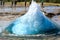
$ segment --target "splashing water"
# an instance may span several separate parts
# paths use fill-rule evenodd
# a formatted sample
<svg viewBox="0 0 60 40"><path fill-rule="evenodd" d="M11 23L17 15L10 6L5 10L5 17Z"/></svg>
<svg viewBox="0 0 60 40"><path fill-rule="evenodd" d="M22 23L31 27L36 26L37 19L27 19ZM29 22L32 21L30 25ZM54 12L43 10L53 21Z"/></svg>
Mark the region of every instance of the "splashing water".
<svg viewBox="0 0 60 40"><path fill-rule="evenodd" d="M57 24L55 24L43 14L44 13L40 11L40 7L36 2L32 1L32 2L27 13L24 15L18 18L9 25L6 29L7 31L8 29L8 32L19 35L26 35L39 34L47 34L45 33L50 34L57 33L59 30L56 25Z"/></svg>

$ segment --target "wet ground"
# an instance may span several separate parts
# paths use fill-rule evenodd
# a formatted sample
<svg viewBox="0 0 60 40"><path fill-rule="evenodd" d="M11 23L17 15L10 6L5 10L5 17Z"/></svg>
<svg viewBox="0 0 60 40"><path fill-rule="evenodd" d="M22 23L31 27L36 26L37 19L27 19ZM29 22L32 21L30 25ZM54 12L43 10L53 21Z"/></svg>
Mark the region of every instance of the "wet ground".
<svg viewBox="0 0 60 40"><path fill-rule="evenodd" d="M13 13L18 13L25 10L28 10L28 7L24 8L26 7L4 7L0 8L0 13L6 13L4 12L12 13L15 12Z"/></svg>
<svg viewBox="0 0 60 40"><path fill-rule="evenodd" d="M18 13L24 10L28 10L30 8L28 7L0 7L0 14L1 12L4 13L6 12L10 13L13 12L11 13L15 12L13 13ZM42 9L47 13L60 13L60 6L46 6Z"/></svg>
<svg viewBox="0 0 60 40"><path fill-rule="evenodd" d="M46 6L45 8L44 6L44 11L47 13L52 13L57 14L55 13L60 13L60 6Z"/></svg>

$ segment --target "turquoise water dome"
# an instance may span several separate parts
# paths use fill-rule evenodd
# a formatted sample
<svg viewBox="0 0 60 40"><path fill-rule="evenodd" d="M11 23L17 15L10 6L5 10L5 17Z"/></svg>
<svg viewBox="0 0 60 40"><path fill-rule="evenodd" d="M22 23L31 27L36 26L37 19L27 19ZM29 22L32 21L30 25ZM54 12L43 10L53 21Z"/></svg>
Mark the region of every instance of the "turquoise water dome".
<svg viewBox="0 0 60 40"><path fill-rule="evenodd" d="M53 22L53 21L46 17L42 11L41 12L40 7L36 2L32 1L32 2L27 13L24 15L18 18L9 25L6 29L7 31L13 34L20 35L29 35L42 34L50 34L57 33L59 30L59 26L57 27L58 26L54 23Z"/></svg>

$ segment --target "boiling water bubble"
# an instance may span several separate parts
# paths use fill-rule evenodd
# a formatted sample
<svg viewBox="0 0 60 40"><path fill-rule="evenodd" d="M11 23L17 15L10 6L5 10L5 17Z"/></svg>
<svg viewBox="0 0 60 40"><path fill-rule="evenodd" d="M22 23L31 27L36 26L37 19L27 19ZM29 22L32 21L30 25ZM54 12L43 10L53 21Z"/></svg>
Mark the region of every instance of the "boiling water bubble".
<svg viewBox="0 0 60 40"><path fill-rule="evenodd" d="M32 1L32 2L27 13L24 15L18 18L10 24L7 28L8 32L19 35L26 35L39 34L47 34L45 33L50 34L57 33L59 30L56 24L54 23L53 22L53 21L46 17L40 9L40 7L36 2Z"/></svg>

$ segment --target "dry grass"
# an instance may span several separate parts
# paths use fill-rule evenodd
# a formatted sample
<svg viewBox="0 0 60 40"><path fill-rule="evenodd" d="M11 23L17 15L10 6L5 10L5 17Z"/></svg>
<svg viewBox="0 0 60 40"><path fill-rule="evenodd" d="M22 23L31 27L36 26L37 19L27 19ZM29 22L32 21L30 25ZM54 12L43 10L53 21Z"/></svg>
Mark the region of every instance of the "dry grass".
<svg viewBox="0 0 60 40"><path fill-rule="evenodd" d="M44 3L44 6L53 6L51 5L57 6L55 5L60 6L60 4L58 3ZM19 2L18 1L17 6L25 6L25 2ZM11 2L6 2L5 5L11 5ZM30 5L28 1L27 4L28 7ZM42 3L37 3L40 4Z"/></svg>
<svg viewBox="0 0 60 40"><path fill-rule="evenodd" d="M60 6L60 4L58 3L44 3L45 6Z"/></svg>

